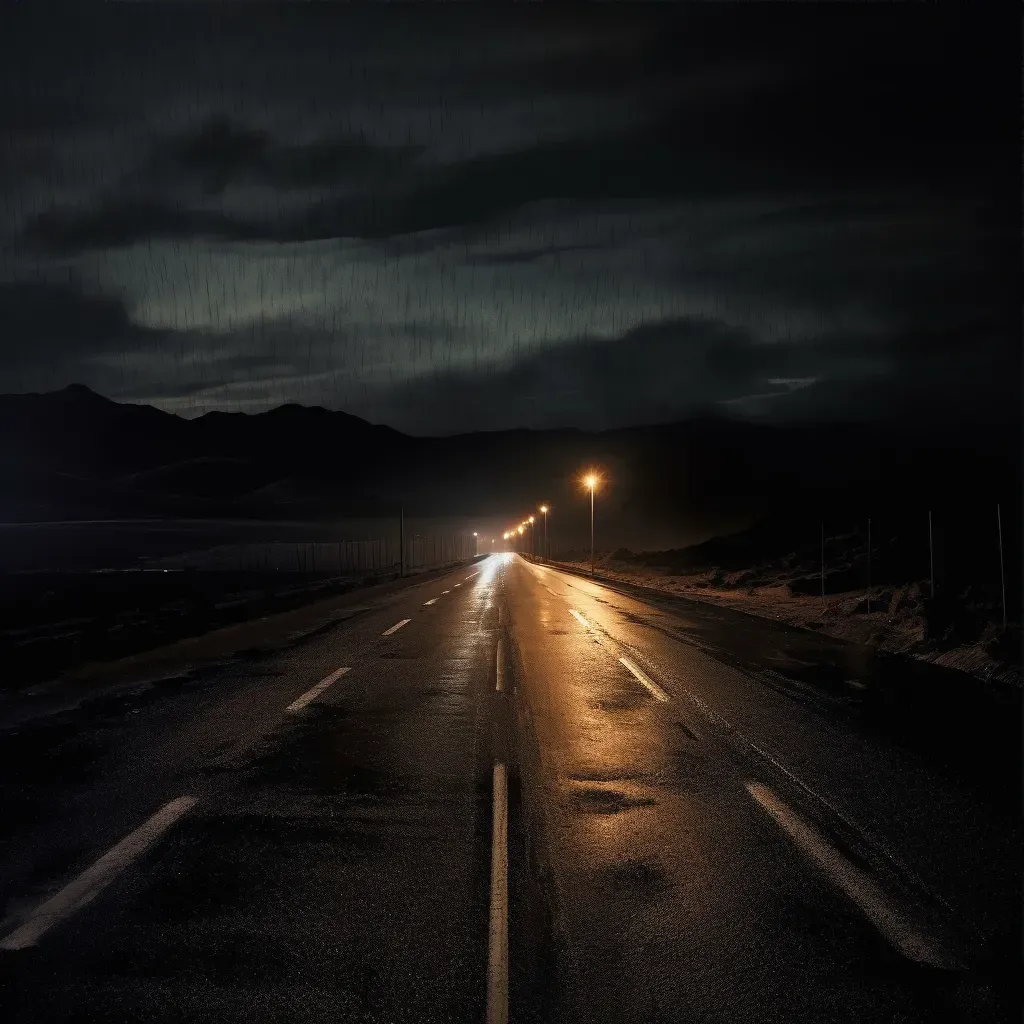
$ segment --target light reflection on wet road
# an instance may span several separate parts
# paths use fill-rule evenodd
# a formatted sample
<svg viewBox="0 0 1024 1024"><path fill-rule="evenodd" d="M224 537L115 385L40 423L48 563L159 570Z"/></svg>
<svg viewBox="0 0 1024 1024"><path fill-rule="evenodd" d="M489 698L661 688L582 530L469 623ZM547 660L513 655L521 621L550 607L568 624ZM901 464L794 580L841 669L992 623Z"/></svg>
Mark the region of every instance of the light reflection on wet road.
<svg viewBox="0 0 1024 1024"><path fill-rule="evenodd" d="M861 727L830 689L835 666L823 663L821 692L804 695L729 658L745 644L742 621L720 612L701 618L516 558L492 555L473 566L372 598L336 626L291 648L166 687L142 686L4 728L0 706L1 1011L9 1020L172 1021L905 1021L1005 1019L998 974L978 969L979 948L1009 927L1020 843L1012 826L914 754ZM166 805L187 796L193 803L146 845L123 843ZM39 932L35 945L10 939Z"/></svg>

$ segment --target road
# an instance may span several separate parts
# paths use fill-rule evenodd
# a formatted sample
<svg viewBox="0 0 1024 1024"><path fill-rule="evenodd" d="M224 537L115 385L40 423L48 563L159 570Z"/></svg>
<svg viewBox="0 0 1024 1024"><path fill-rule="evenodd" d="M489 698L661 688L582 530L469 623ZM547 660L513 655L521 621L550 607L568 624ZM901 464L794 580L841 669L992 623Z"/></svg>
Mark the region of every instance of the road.
<svg viewBox="0 0 1024 1024"><path fill-rule="evenodd" d="M9 1021L326 1021L737 1022L1015 1020L1013 978L1019 951L1019 813L931 749L904 742L863 713L875 685L860 656L837 642L718 608L625 591L510 556L494 555L442 576L352 601L345 616L293 646L159 684L94 691L85 699L0 721L0 1016Z"/></svg>

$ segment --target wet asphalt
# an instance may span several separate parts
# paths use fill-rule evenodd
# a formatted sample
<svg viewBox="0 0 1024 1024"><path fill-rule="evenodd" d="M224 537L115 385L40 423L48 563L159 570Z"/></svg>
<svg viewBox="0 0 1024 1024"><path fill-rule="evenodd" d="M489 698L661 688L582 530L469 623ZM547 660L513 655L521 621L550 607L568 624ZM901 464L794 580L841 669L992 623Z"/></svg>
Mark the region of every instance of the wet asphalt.
<svg viewBox="0 0 1024 1024"><path fill-rule="evenodd" d="M0 1018L12 1021L487 1021L567 1022L1012 1020L1020 955L1019 808L993 780L1000 757L950 753L952 711L936 727L910 728L921 685L950 686L945 675L900 686L900 665L821 637L718 608L617 588L515 558L494 557L351 605L332 627L285 649L232 661L214 670L95 695L55 712L0 723L0 937L22 934L43 906L95 875L155 813L183 796L195 802L83 901L53 918L35 943L0 950ZM507 1003L495 987L492 846L495 763L507 771L507 971ZM349 670L293 711L287 709L341 667ZM964 708L960 740L977 715Z"/></svg>

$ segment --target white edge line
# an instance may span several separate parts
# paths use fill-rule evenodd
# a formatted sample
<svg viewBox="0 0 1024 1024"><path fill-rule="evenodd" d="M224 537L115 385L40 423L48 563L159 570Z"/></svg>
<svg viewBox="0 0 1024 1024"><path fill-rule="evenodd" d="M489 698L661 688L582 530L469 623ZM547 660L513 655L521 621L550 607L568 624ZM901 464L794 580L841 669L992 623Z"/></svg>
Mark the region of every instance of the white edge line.
<svg viewBox="0 0 1024 1024"><path fill-rule="evenodd" d="M730 722L711 708L684 685L681 692L702 714L708 721L718 726L768 763L824 808L848 829L862 837L871 847L892 864L896 871L909 878L919 890L927 893L930 899L942 906L949 915L954 913L945 899L923 883L916 873L911 869L877 836L852 821L824 796L787 768L776 758L759 746Z"/></svg>
<svg viewBox="0 0 1024 1024"><path fill-rule="evenodd" d="M504 666L503 647L500 638L496 647L496 691L501 692L504 687Z"/></svg>
<svg viewBox="0 0 1024 1024"><path fill-rule="evenodd" d="M941 949L907 913L893 905L880 886L868 875L842 855L811 825L804 821L767 787L757 782L748 781L745 786L750 794L808 859L812 860L859 908L875 927L898 951L911 960L942 968L960 966Z"/></svg>
<svg viewBox="0 0 1024 1024"><path fill-rule="evenodd" d="M630 660L624 657L620 657L619 660L657 700L664 702L668 702L670 698L667 692L665 691Z"/></svg>
<svg viewBox="0 0 1024 1024"><path fill-rule="evenodd" d="M346 673L350 671L350 667L341 667L325 678L286 707L286 712L297 712L308 704Z"/></svg>
<svg viewBox="0 0 1024 1024"><path fill-rule="evenodd" d="M411 621L412 620L407 618L401 620L397 623L386 630L380 635L384 636L389 635L395 632Z"/></svg>
<svg viewBox="0 0 1024 1024"><path fill-rule="evenodd" d="M143 854L166 830L197 802L192 796L180 796L163 806L145 822L119 842L70 883L34 910L26 921L0 943L0 950L19 950L34 945L50 928L85 906L133 861Z"/></svg>
<svg viewBox="0 0 1024 1024"><path fill-rule="evenodd" d="M504 763L495 763L493 771L493 800L490 891L490 912L488 946L487 1001L486 1024L507 1024L508 1014L508 839L506 770Z"/></svg>
<svg viewBox="0 0 1024 1024"><path fill-rule="evenodd" d="M591 624L586 620L584 616L575 609L570 609L570 613L586 628L590 628Z"/></svg>

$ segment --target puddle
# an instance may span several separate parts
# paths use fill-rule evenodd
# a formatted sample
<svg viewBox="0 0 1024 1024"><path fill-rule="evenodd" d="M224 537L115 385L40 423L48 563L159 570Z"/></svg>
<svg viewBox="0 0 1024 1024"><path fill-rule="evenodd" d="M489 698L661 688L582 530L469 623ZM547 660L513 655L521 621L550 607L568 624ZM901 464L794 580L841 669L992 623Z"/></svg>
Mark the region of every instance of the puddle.
<svg viewBox="0 0 1024 1024"><path fill-rule="evenodd" d="M656 801L649 797L632 796L622 791L592 787L578 789L575 795L575 801L580 809L587 813L602 814L614 814L634 808L655 805Z"/></svg>
<svg viewBox="0 0 1024 1024"><path fill-rule="evenodd" d="M608 869L605 873L607 883L613 889L619 891L628 891L632 897L654 897L667 888L669 884L668 874L660 864L651 860L627 859Z"/></svg>

